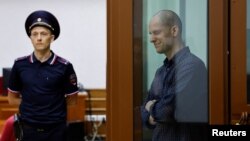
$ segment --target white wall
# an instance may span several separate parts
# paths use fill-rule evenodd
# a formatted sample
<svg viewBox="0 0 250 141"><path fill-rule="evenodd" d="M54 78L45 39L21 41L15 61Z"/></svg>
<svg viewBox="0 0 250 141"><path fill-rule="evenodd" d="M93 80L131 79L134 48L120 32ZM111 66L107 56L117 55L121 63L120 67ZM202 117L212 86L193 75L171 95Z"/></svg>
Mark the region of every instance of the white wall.
<svg viewBox="0 0 250 141"><path fill-rule="evenodd" d="M61 33L58 39L52 43L52 50L57 54L69 60L73 65L78 77L78 81L82 83L85 88L106 88L106 68L107 60L106 51L107 47L106 40L106 0L76 0L72 1L68 0L45 0L41 1L27 0L0 0L0 41L0 68L2 71L2 67L10 67L13 65L15 58L31 54L33 50L30 40L27 36L25 31L24 24L27 17L30 13L36 10L47 10L54 14L57 18L61 27ZM0 75L2 77L2 72L1 70Z"/></svg>

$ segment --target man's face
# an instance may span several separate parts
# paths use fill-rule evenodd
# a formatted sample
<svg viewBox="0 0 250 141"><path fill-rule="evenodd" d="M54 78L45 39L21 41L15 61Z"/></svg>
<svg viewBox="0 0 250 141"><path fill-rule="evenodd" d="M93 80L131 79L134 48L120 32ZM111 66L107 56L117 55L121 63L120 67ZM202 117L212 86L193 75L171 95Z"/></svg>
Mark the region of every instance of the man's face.
<svg viewBox="0 0 250 141"><path fill-rule="evenodd" d="M37 26L35 27L31 30L31 34L30 37L33 45L36 51L45 51L49 49L50 49L50 45L54 40L54 35L52 35L51 31L48 29L44 27L41 26Z"/></svg>
<svg viewBox="0 0 250 141"><path fill-rule="evenodd" d="M159 18L160 17L153 17L153 18L150 23L149 26L150 41L154 44L155 48L158 53L162 53L166 54L170 48L171 49L173 46L174 40L173 36L171 32L171 27L167 27L162 24Z"/></svg>

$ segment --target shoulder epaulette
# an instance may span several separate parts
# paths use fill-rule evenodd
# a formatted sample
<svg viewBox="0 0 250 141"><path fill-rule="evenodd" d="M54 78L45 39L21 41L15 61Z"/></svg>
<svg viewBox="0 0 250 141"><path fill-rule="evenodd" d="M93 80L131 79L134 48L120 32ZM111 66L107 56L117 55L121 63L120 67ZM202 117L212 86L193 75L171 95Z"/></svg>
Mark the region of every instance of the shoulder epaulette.
<svg viewBox="0 0 250 141"><path fill-rule="evenodd" d="M57 61L66 65L70 63L69 61L59 56L57 56Z"/></svg>
<svg viewBox="0 0 250 141"><path fill-rule="evenodd" d="M24 60L30 56L22 56L24 57L20 57L16 59L15 60L15 61L19 61Z"/></svg>

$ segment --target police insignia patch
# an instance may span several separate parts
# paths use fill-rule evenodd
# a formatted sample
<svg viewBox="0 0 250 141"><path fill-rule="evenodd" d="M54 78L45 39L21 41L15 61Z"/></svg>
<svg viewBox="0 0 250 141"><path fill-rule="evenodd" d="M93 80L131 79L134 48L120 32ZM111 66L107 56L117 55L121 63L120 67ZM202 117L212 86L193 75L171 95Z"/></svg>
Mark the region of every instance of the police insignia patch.
<svg viewBox="0 0 250 141"><path fill-rule="evenodd" d="M69 79L71 84L74 85L78 84L77 83L77 79L76 74L71 74Z"/></svg>

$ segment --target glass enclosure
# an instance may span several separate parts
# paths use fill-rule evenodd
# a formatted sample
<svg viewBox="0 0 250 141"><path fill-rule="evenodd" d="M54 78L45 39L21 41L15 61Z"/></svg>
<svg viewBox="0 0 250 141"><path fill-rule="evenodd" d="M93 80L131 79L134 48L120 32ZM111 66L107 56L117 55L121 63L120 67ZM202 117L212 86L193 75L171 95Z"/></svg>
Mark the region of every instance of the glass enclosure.
<svg viewBox="0 0 250 141"><path fill-rule="evenodd" d="M206 67L208 67L208 27L207 22L208 24L207 18L208 20L207 0L158 0L154 1L150 0L143 0L142 3L142 63L143 74L142 79L143 83L142 85L143 101L145 98L153 80L156 71L159 67L163 65L163 62L166 57L164 54L158 54L155 49L154 45L150 42L149 29L148 31L149 22L153 15L160 10L166 9L171 10L175 12L180 16L182 23L182 34L185 44L189 47L190 51L198 57L205 63ZM146 128L142 128L143 141L151 141L152 131ZM135 10L134 12L140 12Z"/></svg>

